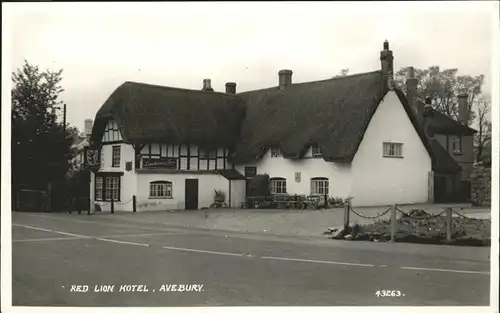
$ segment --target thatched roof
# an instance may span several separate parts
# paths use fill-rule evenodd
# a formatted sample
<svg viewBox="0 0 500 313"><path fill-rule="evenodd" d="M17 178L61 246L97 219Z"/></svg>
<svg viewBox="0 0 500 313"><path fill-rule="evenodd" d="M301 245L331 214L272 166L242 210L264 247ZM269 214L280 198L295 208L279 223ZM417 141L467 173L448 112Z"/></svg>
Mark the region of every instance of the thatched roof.
<svg viewBox="0 0 500 313"><path fill-rule="evenodd" d="M118 123L124 141L129 144L162 141L167 141L171 143L190 143L205 147L230 147L235 145L244 114L244 109L239 97L223 93L182 89L131 82L125 82L114 91L97 113L92 133L92 140L95 145L99 145L104 128L109 119L113 119Z"/></svg>
<svg viewBox="0 0 500 313"><path fill-rule="evenodd" d="M125 82L114 91L97 113L92 133L93 145L99 145L104 128L109 119L115 120L119 125L124 141L131 144L163 141L173 143L189 143L205 147L223 147L230 148L232 152L230 161L237 164L245 163L257 159L263 155L269 147L275 146L281 149L285 157L294 158L302 157L312 143L320 146L325 161L349 162L353 159L370 121L380 102L387 92L383 87L381 70L362 74L337 77L326 80L288 85L284 91L276 87L236 94L228 94L166 87L133 82ZM451 164L452 170L458 165L451 157L437 142L429 142L409 105L403 92L397 89L396 93L422 141L433 160L433 168L439 169Z"/></svg>
<svg viewBox="0 0 500 313"><path fill-rule="evenodd" d="M284 157L293 158L299 158L305 153L311 144L316 144L321 148L323 156L326 161L344 162L351 162L360 144L368 125L380 102L388 90L383 89L383 80L381 71L338 77L326 80L290 85L283 92L276 87L248 92L240 94L246 104L246 116L242 126L241 136L233 157L233 162L242 163L257 159L263 155L268 147L275 146L280 148ZM424 134L407 102L403 101L403 105L422 140L430 153L430 149ZM402 92L398 91L398 97L406 98Z"/></svg>
<svg viewBox="0 0 500 313"><path fill-rule="evenodd" d="M470 136L478 132L473 129L466 125L465 125L442 113L434 110L434 113L430 123L430 128L437 134L441 134L464 135L468 135Z"/></svg>

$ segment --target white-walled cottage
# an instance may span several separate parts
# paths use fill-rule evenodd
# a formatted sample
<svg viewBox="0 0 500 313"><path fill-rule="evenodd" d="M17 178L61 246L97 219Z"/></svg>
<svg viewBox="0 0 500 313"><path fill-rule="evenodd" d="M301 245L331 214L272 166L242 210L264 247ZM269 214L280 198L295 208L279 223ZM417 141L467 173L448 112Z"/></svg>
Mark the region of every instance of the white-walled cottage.
<svg viewBox="0 0 500 313"><path fill-rule="evenodd" d="M247 180L258 174L268 174L271 179L271 191L278 194L325 194L341 198L353 197L352 202L354 206L382 205L398 203L418 203L432 201L432 173L441 171L439 148L433 138L428 138L405 94L392 86L393 56L386 41L381 56L382 70L312 82L293 84L291 70L280 70L278 86L269 88L236 94L236 83L226 83L226 93L214 92L207 78L201 91L127 82L116 89L97 113L92 134L92 146L101 150L100 168L91 180L91 200L102 205L114 198L115 210L132 211L132 195L137 197L137 210L196 209L210 206L214 201L214 190L224 191L228 206L238 207L245 197Z"/></svg>

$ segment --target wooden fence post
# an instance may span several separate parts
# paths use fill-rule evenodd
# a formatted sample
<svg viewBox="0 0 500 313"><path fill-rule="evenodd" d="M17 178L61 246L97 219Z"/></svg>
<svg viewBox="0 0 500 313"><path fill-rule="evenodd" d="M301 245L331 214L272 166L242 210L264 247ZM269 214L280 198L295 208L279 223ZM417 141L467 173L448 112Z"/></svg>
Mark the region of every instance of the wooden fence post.
<svg viewBox="0 0 500 313"><path fill-rule="evenodd" d="M17 208L16 206L17 211L20 211L21 210L20 205L21 207L20 200L20 191L18 190L16 190L16 204Z"/></svg>
<svg viewBox="0 0 500 313"><path fill-rule="evenodd" d="M452 209L450 206L449 208L445 208L446 214L446 226L447 240L450 241L451 241L452 225Z"/></svg>
<svg viewBox="0 0 500 313"><path fill-rule="evenodd" d="M49 211L51 212L52 210L52 184L53 183L49 182L47 188L47 206Z"/></svg>
<svg viewBox="0 0 500 313"><path fill-rule="evenodd" d="M391 242L395 242L395 237L397 229L397 224L396 209L396 205L394 205L391 209Z"/></svg>
<svg viewBox="0 0 500 313"><path fill-rule="evenodd" d="M349 217L351 205L349 204L346 206L344 206L344 228L347 228L349 224Z"/></svg>
<svg viewBox="0 0 500 313"><path fill-rule="evenodd" d="M115 199L111 198L111 214L114 214L114 200Z"/></svg>
<svg viewBox="0 0 500 313"><path fill-rule="evenodd" d="M136 195L133 195L132 201L133 203L133 211L135 214L136 210Z"/></svg>

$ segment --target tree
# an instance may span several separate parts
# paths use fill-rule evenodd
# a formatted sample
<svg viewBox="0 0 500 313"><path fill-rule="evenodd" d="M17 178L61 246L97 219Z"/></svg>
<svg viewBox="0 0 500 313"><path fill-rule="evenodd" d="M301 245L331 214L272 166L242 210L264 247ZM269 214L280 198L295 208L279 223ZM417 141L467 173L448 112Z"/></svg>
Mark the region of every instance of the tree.
<svg viewBox="0 0 500 313"><path fill-rule="evenodd" d="M432 66L427 69L415 69L415 76L418 82L416 95L417 101L424 101L425 97L429 96L433 98L433 105L435 109L457 120L458 120L458 95L463 92L468 93L468 107L470 112L468 124L469 126L474 119L476 114L472 109L477 106L478 98L481 94L481 90L484 79L484 75L475 76L465 75L460 76L457 69L447 69L441 70L439 66ZM408 68L401 68L395 75L395 82L398 87L406 91L405 84Z"/></svg>
<svg viewBox="0 0 500 313"><path fill-rule="evenodd" d="M492 128L491 122L489 118L490 108L490 100L484 96L478 97L477 106L477 125L478 131L474 139L474 145L476 149L476 161L479 162L487 161L488 162L487 158L491 158L491 134Z"/></svg>
<svg viewBox="0 0 500 313"><path fill-rule="evenodd" d="M59 96L63 89L60 85L62 78L62 70L54 72L49 70L41 71L38 66L31 65L26 60L23 67L12 73L13 88L11 92L12 98L12 182L14 189L24 186L44 190L49 182L56 184L64 182L64 178L69 166L69 153L73 138L61 123L57 122L56 113L62 103Z"/></svg>

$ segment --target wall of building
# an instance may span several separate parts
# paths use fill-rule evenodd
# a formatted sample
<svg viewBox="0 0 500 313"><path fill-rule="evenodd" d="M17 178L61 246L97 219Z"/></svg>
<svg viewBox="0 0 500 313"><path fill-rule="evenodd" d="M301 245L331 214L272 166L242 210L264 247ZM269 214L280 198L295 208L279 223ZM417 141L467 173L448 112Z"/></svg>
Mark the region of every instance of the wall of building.
<svg viewBox="0 0 500 313"><path fill-rule="evenodd" d="M325 177L329 179L329 195L335 197L340 197L345 198L349 196L351 183L351 166L348 164L344 164L329 162L325 162L323 158L313 158L310 147L304 159L293 160L280 157L272 158L269 149L262 158L256 162L244 165L236 165L234 168L244 175L245 171L245 166L257 166L257 174L268 174L270 178L286 178L287 194L310 195L311 191L311 179L315 177ZM300 173L300 182L295 181L295 173Z"/></svg>
<svg viewBox="0 0 500 313"><path fill-rule="evenodd" d="M462 173L461 180L470 180L470 176L473 169L474 159L473 136L461 136L462 144L462 151L458 153L453 152L452 141L453 135L440 134L436 134L435 137L438 141L450 154L459 164L463 169Z"/></svg>
<svg viewBox="0 0 500 313"><path fill-rule="evenodd" d="M215 157L211 159L199 158L199 148L195 145L180 145L161 143L155 143L151 144L148 144L143 147L141 151L141 156L142 160L149 159L157 159L166 157L176 159L177 169L182 170L215 170L228 169L227 157L228 153L227 149L223 148L218 148Z"/></svg>
<svg viewBox="0 0 500 313"><path fill-rule="evenodd" d="M149 173L141 172L137 174L138 193L137 194L137 211L166 210L185 210L185 179L198 179L198 208L209 207L214 201L214 189L221 190L226 193L226 201L228 201L229 189L229 181L225 178L217 174L183 173ZM172 199L149 199L149 187L151 182L159 180L164 181L168 181L172 183Z"/></svg>
<svg viewBox="0 0 500 313"><path fill-rule="evenodd" d="M363 139L352 162L352 183L351 190L352 202L354 206L367 206L386 205L398 203L420 203L428 201L428 174L431 170L431 159L429 155L395 92L390 91L386 94L370 122ZM391 158L383 157L383 142L403 143L403 158Z"/></svg>

